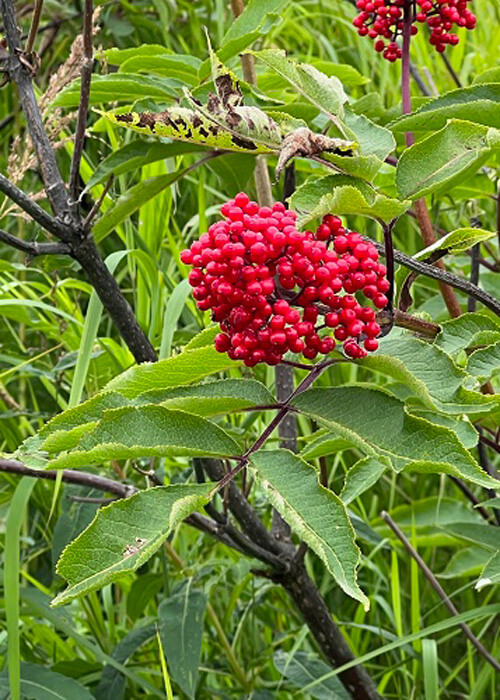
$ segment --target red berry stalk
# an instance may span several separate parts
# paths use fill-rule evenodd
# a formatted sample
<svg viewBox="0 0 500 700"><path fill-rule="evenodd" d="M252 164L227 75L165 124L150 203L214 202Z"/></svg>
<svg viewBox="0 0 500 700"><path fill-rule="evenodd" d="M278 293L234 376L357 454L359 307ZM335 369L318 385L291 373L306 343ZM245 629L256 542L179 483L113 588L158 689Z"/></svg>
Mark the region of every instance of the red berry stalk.
<svg viewBox="0 0 500 700"><path fill-rule="evenodd" d="M224 219L216 223L186 250L181 253L181 261L193 267L189 279L198 307L203 310L211 309L213 320L219 323L222 332L215 337L215 348L251 367L261 362L277 365L288 351L312 360L319 354L328 355L340 340L347 357L360 358L377 349L380 326L376 323L374 309L361 303L362 298L370 299L376 308L383 309L388 301L385 295L389 288L385 266L379 263L377 250L357 233L346 231L338 217L327 215L315 232L296 230L296 213L287 209L279 201L271 207L260 207L242 192L220 208Z"/></svg>
<svg viewBox="0 0 500 700"><path fill-rule="evenodd" d="M452 30L456 27L464 27L470 30L476 26L476 17L468 8L468 4L473 0L408 0L411 7L411 34L415 35L418 31L418 24L426 24L430 30L430 42L438 52L444 52L447 45L455 45L459 42L459 38ZM377 52L381 52L386 59L393 62L402 57L402 50L397 41L403 31L403 19L405 0L357 0L356 7L361 11L353 21L359 35L369 37L375 41L374 47Z"/></svg>

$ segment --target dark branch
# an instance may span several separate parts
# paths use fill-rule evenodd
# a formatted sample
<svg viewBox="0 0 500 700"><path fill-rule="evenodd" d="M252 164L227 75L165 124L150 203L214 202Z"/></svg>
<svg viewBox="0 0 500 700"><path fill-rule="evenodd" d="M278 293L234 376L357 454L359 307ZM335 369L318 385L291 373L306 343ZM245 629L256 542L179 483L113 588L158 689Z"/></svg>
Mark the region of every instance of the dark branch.
<svg viewBox="0 0 500 700"><path fill-rule="evenodd" d="M52 216L43 209L15 185L0 173L0 192L2 192L43 228L50 233L67 242L70 240L71 233L67 225Z"/></svg>
<svg viewBox="0 0 500 700"><path fill-rule="evenodd" d="M480 288L470 283L469 281L455 275L446 270L435 267L417 260L399 251L394 250L394 260L407 268L429 277L461 291L470 296L474 297L497 315L500 316L500 302L492 296ZM370 241L377 247L378 251L384 255L384 246L378 242Z"/></svg>
<svg viewBox="0 0 500 700"><path fill-rule="evenodd" d="M121 498L127 498L138 490L134 486L122 483L94 474L73 470L62 470L62 482L77 484L89 487L106 492L112 493ZM30 468L20 462L13 460L0 459L0 472L11 473L20 476L25 476L42 479L55 480L61 472L56 470L38 470Z"/></svg>
<svg viewBox="0 0 500 700"><path fill-rule="evenodd" d="M24 241L0 229L0 240L13 247L23 252L27 253L30 257L34 257L42 255L54 255L69 254L70 250L69 246L65 242L55 243L38 243L35 241Z"/></svg>
<svg viewBox="0 0 500 700"><path fill-rule="evenodd" d="M36 0L33 12L32 22L30 28L29 34L27 39L26 48L26 53L29 54L33 51L35 41L38 30L43 7L44 0Z"/></svg>

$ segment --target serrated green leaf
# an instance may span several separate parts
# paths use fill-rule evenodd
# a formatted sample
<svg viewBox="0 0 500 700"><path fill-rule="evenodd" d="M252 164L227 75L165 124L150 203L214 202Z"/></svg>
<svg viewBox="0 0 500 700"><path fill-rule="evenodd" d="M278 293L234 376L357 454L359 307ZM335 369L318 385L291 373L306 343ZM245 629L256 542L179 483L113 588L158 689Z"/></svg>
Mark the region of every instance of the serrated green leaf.
<svg viewBox="0 0 500 700"><path fill-rule="evenodd" d="M494 343L500 339L500 324L494 318L482 313L466 313L455 319L452 319L441 324L441 331L438 335L435 341L435 345L439 347L452 357L456 357L460 352L473 345L482 344L490 344Z"/></svg>
<svg viewBox="0 0 500 700"><path fill-rule="evenodd" d="M197 684L202 644L203 620L205 610L207 603L207 597L204 592L193 587L193 579L189 579L168 598L163 600L158 608L159 628L165 654L172 677L188 697L194 698Z"/></svg>
<svg viewBox="0 0 500 700"><path fill-rule="evenodd" d="M444 127L448 119L455 119L468 121L500 129L500 85L495 83L470 86L447 92L429 101L412 114L406 115L398 119L389 126L396 132L417 130L430 131L435 131Z"/></svg>
<svg viewBox="0 0 500 700"><path fill-rule="evenodd" d="M347 472L342 492L340 494L340 498L345 505L349 504L373 486L381 477L390 465L390 461L386 459L375 459L372 457L365 457L354 464Z"/></svg>
<svg viewBox="0 0 500 700"><path fill-rule="evenodd" d="M173 529L192 512L203 507L209 500L210 487L205 484L191 484L152 488L135 494L127 499L116 501L100 510L93 521L63 552L57 566L57 572L70 586L53 600L53 605L60 605L118 579L126 573L134 571L148 560L157 550Z"/></svg>
<svg viewBox="0 0 500 700"><path fill-rule="evenodd" d="M447 427L455 433L462 444L468 449L474 448L477 444L479 437L478 433L469 419L464 415L452 416L439 413L433 409L427 409L411 406L407 408L411 414L425 419L430 422Z"/></svg>
<svg viewBox="0 0 500 700"><path fill-rule="evenodd" d="M478 591L487 586L496 584L500 582L500 551L497 551L488 561L485 566L478 581L475 586Z"/></svg>
<svg viewBox="0 0 500 700"><path fill-rule="evenodd" d="M483 229L471 227L463 227L455 230L438 239L435 243L419 251L414 257L418 260L425 258L435 251L446 251L449 253L456 254L464 252L477 244L497 236L496 232L487 231Z"/></svg>
<svg viewBox="0 0 500 700"><path fill-rule="evenodd" d="M335 494L319 484L317 472L302 459L287 450L259 451L252 456L251 461L271 503L299 536L303 539L320 558L343 591L348 595L361 602L365 608L369 609L369 601L359 587L356 580L356 571L360 554L354 540L354 532L342 502Z"/></svg>
<svg viewBox="0 0 500 700"><path fill-rule="evenodd" d="M466 368L468 373L472 375L482 382L488 381L496 374L500 372L500 341L487 347L476 350L469 356Z"/></svg>
<svg viewBox="0 0 500 700"><path fill-rule="evenodd" d="M500 407L498 399L493 396L486 396L478 392L470 391L463 386L469 375L455 364L452 360L437 344L425 342L406 333L399 336L387 336L381 340L379 351L360 361L361 365L388 375L407 385L424 404L443 412L456 415L464 413L477 414L485 414Z"/></svg>
<svg viewBox="0 0 500 700"><path fill-rule="evenodd" d="M240 363L230 360L226 354L218 353L214 347L206 345L198 348L187 350L177 355L155 363L144 363L133 367L111 380L105 387L105 391L117 391L129 398L133 398L146 391L189 384L210 375L232 367L238 367Z"/></svg>
<svg viewBox="0 0 500 700"><path fill-rule="evenodd" d="M217 425L198 416L188 414L183 411L169 409L162 406L146 405L137 407L127 406L106 411L97 425L83 435L70 452L64 453L49 463L52 468L79 467L103 462L111 459L138 459L143 457L166 456L221 456L228 457L239 453L238 444Z"/></svg>
<svg viewBox="0 0 500 700"><path fill-rule="evenodd" d="M481 468L451 430L431 423L423 419L408 415L402 402L380 390L355 386L339 388L313 389L298 396L294 401L296 408L318 421L322 425L349 439L366 454L375 458L388 457L397 471L406 470L424 473L447 473L489 488L496 488L497 482L483 472Z"/></svg>
<svg viewBox="0 0 500 700"><path fill-rule="evenodd" d="M192 338L186 346L184 351L189 351L208 346L212 346L214 342L215 336L221 331L218 325L213 324L208 326Z"/></svg>
<svg viewBox="0 0 500 700"><path fill-rule="evenodd" d="M266 49L261 51L250 52L256 57L288 81L298 93L302 95L335 122L337 122L337 117L342 117L344 112L343 105L348 101L341 82L334 76L328 77L312 65L298 63L288 58L283 50Z"/></svg>
<svg viewBox="0 0 500 700"><path fill-rule="evenodd" d="M427 194L449 188L477 170L487 159L498 143L500 134L498 130L465 121L450 120L445 127L405 150L399 159L396 171L396 183L399 196L406 199L417 199Z"/></svg>
<svg viewBox="0 0 500 700"><path fill-rule="evenodd" d="M298 214L298 225L303 226L314 218L319 218L328 213L333 213L339 215L358 214L371 218L388 222L404 213L412 204L408 201L402 201L389 198L373 189L365 182L358 178L342 175L334 175L321 178L311 178L298 188L290 200L290 205Z"/></svg>

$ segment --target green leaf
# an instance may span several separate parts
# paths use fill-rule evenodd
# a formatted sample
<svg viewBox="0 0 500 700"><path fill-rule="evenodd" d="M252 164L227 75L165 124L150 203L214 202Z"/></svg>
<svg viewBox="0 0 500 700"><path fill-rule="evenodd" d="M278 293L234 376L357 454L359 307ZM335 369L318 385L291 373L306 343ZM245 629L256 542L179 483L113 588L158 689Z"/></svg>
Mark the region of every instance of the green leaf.
<svg viewBox="0 0 500 700"><path fill-rule="evenodd" d="M387 222L399 216L407 210L412 204L408 201L401 201L389 198L373 189L365 182L358 178L341 175L334 175L321 178L311 178L298 188L290 200L290 205L298 214L298 225L303 226L313 219L321 217L328 213L340 215L356 214Z"/></svg>
<svg viewBox="0 0 500 700"><path fill-rule="evenodd" d="M497 482L483 472L481 468L451 430L407 414L402 402L380 390L355 386L338 388L312 389L298 396L293 402L297 408L334 432L349 439L366 454L375 458L388 457L396 470L406 470L424 473L447 473L488 488L496 488Z"/></svg>
<svg viewBox="0 0 500 700"><path fill-rule="evenodd" d="M500 537L497 526L483 524L455 522L447 525L445 529L456 537L473 543L478 546L496 551L500 549ZM500 482L497 480L497 487Z"/></svg>
<svg viewBox="0 0 500 700"><path fill-rule="evenodd" d="M132 103L140 99L150 98L165 101L174 101L176 97L176 82L156 76L147 76L134 74L116 73L105 75L93 75L90 93L90 105L108 104L112 102L121 102ZM78 106L80 98L80 78L71 83L59 93L51 103L51 108L58 107L72 108Z"/></svg>
<svg viewBox="0 0 500 700"><path fill-rule="evenodd" d="M203 149L200 145L176 142L172 143L152 143L140 140L136 140L114 151L102 161L99 164L86 184L86 191L108 179L112 175L117 176L151 163L168 158L198 152Z"/></svg>
<svg viewBox="0 0 500 700"><path fill-rule="evenodd" d="M132 74L145 72L151 74L163 75L168 78L176 79L191 87L197 86L199 82L198 76L198 72L202 62L200 59L194 56L182 54L133 56L122 63L119 70L118 75L124 73Z"/></svg>
<svg viewBox="0 0 500 700"><path fill-rule="evenodd" d="M356 580L356 571L360 554L354 540L354 532L342 502L334 493L320 485L316 471L302 459L287 450L260 451L254 454L251 461L271 503L299 536L304 540L323 562L338 584L346 594L361 602L367 611L370 602L359 587Z"/></svg>
<svg viewBox="0 0 500 700"><path fill-rule="evenodd" d="M49 465L54 468L69 467L77 467L101 463L110 459L136 459L144 457L165 456L229 456L238 454L239 450L237 443L219 427L201 417L155 405L146 405L141 407L129 406L106 411L97 425L89 424L90 431L82 435L72 450L50 461Z"/></svg>
<svg viewBox="0 0 500 700"><path fill-rule="evenodd" d="M500 582L500 551L497 551L486 564L481 574L480 578L476 583L475 587L478 591L487 586L496 584Z"/></svg>
<svg viewBox="0 0 500 700"><path fill-rule="evenodd" d="M93 700L94 697L87 688L74 679L51 670L40 664L29 663L25 662L21 666L21 691L23 698L31 700L69 700ZM0 690L9 693L9 683L7 673L3 672L0 676Z"/></svg>
<svg viewBox="0 0 500 700"><path fill-rule="evenodd" d="M396 170L396 181L399 197L417 199L427 194L449 189L453 185L475 172L487 159L498 143L500 134L498 130L464 121L450 120L444 128L419 142L404 151L399 160Z"/></svg>
<svg viewBox="0 0 500 700"><path fill-rule="evenodd" d="M132 399L128 399L118 392L104 392L81 404L60 414L42 428L39 434L43 440L38 448L53 453L71 449L77 445L84 435L94 429L106 411L128 406L145 406L155 404L205 417L228 413L259 405L270 405L275 403L275 399L263 384L255 380L247 379L228 379L191 386L149 390Z"/></svg>
<svg viewBox="0 0 500 700"><path fill-rule="evenodd" d="M438 574L439 578L449 579L459 577L468 577L477 576L481 571L490 558L491 553L483 549L476 547L459 548L447 562L445 569Z"/></svg>
<svg viewBox="0 0 500 700"><path fill-rule="evenodd" d="M344 438L333 435L325 431L321 431L323 432L310 442L301 450L300 455L307 460L333 454L350 448L353 446L352 442Z"/></svg>
<svg viewBox="0 0 500 700"><path fill-rule="evenodd" d="M472 86L451 91L443 94L427 102L414 113L401 117L389 126L396 132L417 130L430 131L435 131L444 127L449 119L463 120L497 128L500 128L500 84L495 83Z"/></svg>
<svg viewBox="0 0 500 700"><path fill-rule="evenodd" d="M387 156L395 150L396 146L396 141L391 131L372 121L362 114L357 114L346 108L344 123L352 134L352 138L358 143L360 153L364 156L374 155L383 162Z"/></svg>
<svg viewBox="0 0 500 700"><path fill-rule="evenodd" d="M205 328L192 338L186 346L184 351L189 351L208 346L212 346L214 342L215 337L220 331L219 325L211 324Z"/></svg>
<svg viewBox="0 0 500 700"><path fill-rule="evenodd" d="M317 69L329 77L334 76L338 78L343 85L356 86L365 85L371 81L371 79L365 76L354 67L349 64L342 63L338 63L326 60L314 58L305 58Z"/></svg>
<svg viewBox="0 0 500 700"><path fill-rule="evenodd" d="M375 459L372 457L365 457L354 464L349 470L346 475L343 489L340 495L342 502L346 505L348 505L374 485L379 480L390 464L390 460Z"/></svg>
<svg viewBox="0 0 500 700"><path fill-rule="evenodd" d="M478 433L469 419L464 415L452 416L439 413L434 409L428 409L417 407L409 406L408 409L411 414L425 419L430 422L449 428L455 433L462 444L468 449L474 448L477 444L479 437Z"/></svg>
<svg viewBox="0 0 500 700"><path fill-rule="evenodd" d="M494 343L500 339L500 324L494 318L482 313L466 313L455 319L452 319L441 324L442 329L436 339L434 344L439 347L452 357L456 357L460 352L473 345Z"/></svg>
<svg viewBox="0 0 500 700"><path fill-rule="evenodd" d="M467 373L456 365L450 357L435 343L425 342L405 333L398 336L387 336L381 340L378 352L360 361L360 365L388 375L408 386L421 401L428 406L450 414L481 414L498 409L500 405L497 397L484 395L464 388L464 383L468 378Z"/></svg>
<svg viewBox="0 0 500 700"><path fill-rule="evenodd" d="M258 36L267 32L271 23L273 23L286 4L286 0L250 0L245 6L243 13L232 22L228 30L222 40L221 47L218 53L220 59L224 61L240 52L252 43Z"/></svg>
<svg viewBox="0 0 500 700"><path fill-rule="evenodd" d="M474 76L473 80L473 84L490 83L500 83L500 66L495 66L484 71Z"/></svg>
<svg viewBox="0 0 500 700"><path fill-rule="evenodd" d="M411 537L415 536L418 548L444 546L461 549L464 544L446 529L450 524L461 522L463 527L479 524L484 522L479 514L467 505L454 498L438 496L414 500L409 504L401 505L391 509L390 514L394 521ZM394 534L389 527L380 517L370 523L382 536L394 539Z"/></svg>
<svg viewBox="0 0 500 700"><path fill-rule="evenodd" d="M129 498L116 501L100 510L88 528L66 547L58 563L57 572L70 586L53 600L53 605L60 605L118 579L128 572L134 571L147 561L157 550L175 527L192 512L204 506L209 500L210 486L194 484L151 488L137 493Z"/></svg>
<svg viewBox="0 0 500 700"><path fill-rule="evenodd" d="M95 238L97 242L101 241L128 217L157 195L182 177L188 170L184 168L172 173L150 177L127 189L96 223L93 228Z"/></svg>
<svg viewBox="0 0 500 700"><path fill-rule="evenodd" d="M500 341L487 347L476 350L469 356L466 368L468 373L472 375L482 382L488 381L496 374L500 371Z"/></svg>
<svg viewBox="0 0 500 700"><path fill-rule="evenodd" d="M187 350L177 355L155 363L144 363L133 367L111 380L105 387L105 391L117 391L129 398L135 397L142 393L154 389L161 389L189 384L210 375L233 367L237 367L241 364L233 361L224 353L219 353L210 344L194 349Z"/></svg>
<svg viewBox="0 0 500 700"><path fill-rule="evenodd" d="M275 399L262 383L252 379L227 379L184 387L179 387L168 389L155 389L140 395L133 402L138 403L160 403L168 408L181 410L203 416L209 416L233 411L258 405L269 405L275 403Z"/></svg>
<svg viewBox="0 0 500 700"><path fill-rule="evenodd" d="M293 61L287 57L283 50L268 49L251 53L288 81L298 93L302 95L336 123L338 117L342 117L344 112L343 105L348 100L341 82L334 76L329 77L310 64L303 64Z"/></svg>
<svg viewBox="0 0 500 700"><path fill-rule="evenodd" d="M112 657L123 664L142 646L155 636L156 630L155 625L147 625L147 626L131 630L115 647L112 653ZM99 683L94 692L96 700L109 700L111 697L114 700L121 700L124 696L126 681L125 676L113 666L107 664L104 668Z"/></svg>
<svg viewBox="0 0 500 700"><path fill-rule="evenodd" d="M167 55L173 55L172 51L164 46L156 44L143 44L132 48L124 49L119 49L115 47L102 51L104 57L109 64L120 66L126 61L132 58L141 57Z"/></svg>
<svg viewBox="0 0 500 700"><path fill-rule="evenodd" d="M288 653L279 649L274 655L273 662L278 671L299 690L312 681L328 673L331 669L325 662L310 653L302 652ZM349 700L350 696L338 678L331 678L314 687L308 696L319 700Z"/></svg>
<svg viewBox="0 0 500 700"><path fill-rule="evenodd" d="M456 254L465 252L473 246L484 241L497 236L497 233L474 227L463 227L455 230L438 239L435 243L419 251L414 257L417 260L424 258L436 251L445 251L448 253Z"/></svg>
<svg viewBox="0 0 500 700"><path fill-rule="evenodd" d="M162 601L158 609L160 633L169 671L173 679L190 698L194 698L197 684L201 653L204 612L207 604L207 596L200 590L194 588L192 579L185 580L180 588L167 599Z"/></svg>

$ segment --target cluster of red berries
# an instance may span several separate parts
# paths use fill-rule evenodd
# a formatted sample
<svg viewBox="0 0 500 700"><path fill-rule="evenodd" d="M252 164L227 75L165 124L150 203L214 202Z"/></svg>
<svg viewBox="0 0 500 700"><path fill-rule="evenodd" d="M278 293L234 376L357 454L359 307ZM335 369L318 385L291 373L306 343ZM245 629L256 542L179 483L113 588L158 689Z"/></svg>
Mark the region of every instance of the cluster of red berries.
<svg viewBox="0 0 500 700"><path fill-rule="evenodd" d="M279 363L288 350L312 360L319 354L329 354L336 346L335 340L341 341L346 355L353 358L361 358L378 347L377 336L381 333L373 308L361 305L354 294L359 293L371 300L377 309L386 307L389 286L385 266L379 263L377 249L357 233L345 231L339 218L328 214L315 232L296 230L296 213L287 209L279 201L271 207L260 207L243 192L220 208L224 219L216 223L187 249L181 252L181 261L193 267L188 276L198 307L203 310L212 309L212 319L219 323L222 331L215 338L215 348L250 367L262 362L274 365ZM332 338L328 329L334 329Z"/></svg>
<svg viewBox="0 0 500 700"><path fill-rule="evenodd" d="M383 53L384 58L392 62L401 57L402 53L401 49L396 42L397 38L402 32L405 0L357 0L356 7L361 11L353 21L354 26L358 28L358 34L375 40L374 47L376 51ZM430 30L430 42L438 52L444 52L447 44L456 45L459 41L458 36L450 31L454 26L474 29L476 22L476 17L467 7L472 0L411 0L411 34L419 32L415 23L426 23ZM389 40L387 46L385 40Z"/></svg>

